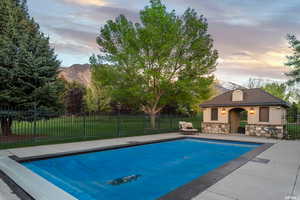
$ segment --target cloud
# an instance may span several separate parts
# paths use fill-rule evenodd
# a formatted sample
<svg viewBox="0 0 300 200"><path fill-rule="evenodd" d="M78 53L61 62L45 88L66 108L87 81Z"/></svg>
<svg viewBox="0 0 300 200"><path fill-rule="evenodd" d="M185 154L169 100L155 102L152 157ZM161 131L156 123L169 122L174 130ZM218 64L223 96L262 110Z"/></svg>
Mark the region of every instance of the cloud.
<svg viewBox="0 0 300 200"><path fill-rule="evenodd" d="M283 48L283 49L267 51L266 53L260 56L260 59L270 66L275 67L280 67L284 66L287 61L287 60L286 56L290 54L290 50L287 48Z"/></svg>
<svg viewBox="0 0 300 200"><path fill-rule="evenodd" d="M284 48L273 50L267 51L263 53L259 53L253 52L254 53L245 52L241 52L235 53L222 59L222 63L232 64L236 64L247 65L247 66L252 68L259 67L270 67L268 66L275 67L282 67L286 61L286 56L291 52L287 49L289 48Z"/></svg>
<svg viewBox="0 0 300 200"><path fill-rule="evenodd" d="M286 61L286 57L289 53L289 49L285 38L288 33L300 34L300 16L298 12L300 8L300 1L296 0L279 1L269 0L253 0L249 1L231 0L164 0L168 9L176 9L177 14L182 14L185 9L189 7L194 8L199 14L203 14L208 20L209 29L208 29L214 40L214 44L220 55L218 68L216 74L220 77L233 81L242 82L250 76L278 79L282 80L287 78L282 74L288 69L283 65ZM139 10L150 2L146 0L60 0L33 0L29 1L33 15L39 22L44 32L50 36L51 41L54 45L58 54L62 54L64 63L72 64L74 60L70 59L74 54L82 60L87 59L91 52L98 53L97 45L95 39L102 25L109 19L114 19L121 14L123 14L134 22L139 21ZM50 12L41 12L45 6L49 7Z"/></svg>
<svg viewBox="0 0 300 200"><path fill-rule="evenodd" d="M89 53L95 49L92 49L88 46L78 44L74 44L69 42L58 42L56 43L52 43L50 44L57 52L65 54L69 54L78 56L87 54L91 55L91 53Z"/></svg>
<svg viewBox="0 0 300 200"><path fill-rule="evenodd" d="M96 43L96 39L97 33L95 32L91 32L82 30L78 30L69 28L57 27L54 27L50 28L53 32L63 39L63 41L71 41L75 43L84 45L88 46L92 48L97 46Z"/></svg>
<svg viewBox="0 0 300 200"><path fill-rule="evenodd" d="M77 4L82 5L92 5L99 6L103 6L108 4L109 3L103 0L63 0L64 2L69 3Z"/></svg>
<svg viewBox="0 0 300 200"><path fill-rule="evenodd" d="M229 18L231 19L224 20L224 22L230 25L234 25L234 26L238 25L245 26L256 26L260 23L257 21L248 19L236 18Z"/></svg>
<svg viewBox="0 0 300 200"><path fill-rule="evenodd" d="M247 51L243 51L239 52L236 52L231 55L238 56L251 56L251 53Z"/></svg>
<svg viewBox="0 0 300 200"><path fill-rule="evenodd" d="M139 21L139 11L137 10L133 10L125 8L121 8L106 6L102 6L100 7L91 7L83 9L81 9L73 13L74 16L83 18L84 19L92 21L93 23L97 23L98 27L99 26L103 24L108 20L110 19L114 19L120 15L125 15L128 19L132 21L137 22Z"/></svg>
<svg viewBox="0 0 300 200"><path fill-rule="evenodd" d="M258 78L267 80L286 81L287 77L283 74L289 71L288 67L273 67L269 66L267 67L253 68L239 65L235 65L221 64L223 65L219 65L215 74L219 80L231 81L236 83L245 84L247 83L249 78Z"/></svg>
<svg viewBox="0 0 300 200"><path fill-rule="evenodd" d="M248 64L255 65L260 64L260 61L250 56L246 56L242 55L243 56L237 55L231 55L233 56L229 56L223 59L223 63L228 64L243 64L241 65L245 64L250 65Z"/></svg>

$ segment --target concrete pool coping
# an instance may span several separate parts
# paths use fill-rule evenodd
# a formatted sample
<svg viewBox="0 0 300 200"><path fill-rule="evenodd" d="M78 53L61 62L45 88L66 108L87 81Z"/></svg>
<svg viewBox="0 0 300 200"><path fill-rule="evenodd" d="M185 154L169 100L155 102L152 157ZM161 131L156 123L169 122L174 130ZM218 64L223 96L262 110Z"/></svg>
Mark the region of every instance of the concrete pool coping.
<svg viewBox="0 0 300 200"><path fill-rule="evenodd" d="M112 139L106 140L86 142L73 143L69 144L51 145L35 147L31 147L15 149L12 149L4 151L0 151L0 154L8 156L16 156L20 158L24 158L32 156L46 155L50 153L56 154L65 152L69 151L73 151L77 149L83 150L90 149L86 147L98 147L100 146L104 148L114 145L118 145L123 144L128 145L128 143L153 141L163 139L182 138L183 136L174 132L173 134L164 134L144 136L125 138ZM236 136L214 135L199 135L201 136L194 136L198 138L219 139L217 140L223 139L233 141L251 142L266 143L277 143L281 140L276 140L261 138L257 138L241 136ZM204 190L203 194L207 195L208 191L210 194L209 190ZM199 194L196 198L203 196ZM222 197L221 200L226 198ZM234 172L230 174L236 174ZM223 178L227 180L227 177ZM209 199L205 197L204 199ZM189 138L192 136L188 136Z"/></svg>
<svg viewBox="0 0 300 200"><path fill-rule="evenodd" d="M1 171L15 183L18 185L13 188L15 193L18 193L18 196L23 197L28 199L32 196L32 199L41 200L52 200L57 198L67 200L75 200L77 199L66 192L42 178L38 175L33 172L12 159L8 157L0 157L0 167ZM25 195L20 189L24 190L29 196ZM19 185L18 191L16 189Z"/></svg>

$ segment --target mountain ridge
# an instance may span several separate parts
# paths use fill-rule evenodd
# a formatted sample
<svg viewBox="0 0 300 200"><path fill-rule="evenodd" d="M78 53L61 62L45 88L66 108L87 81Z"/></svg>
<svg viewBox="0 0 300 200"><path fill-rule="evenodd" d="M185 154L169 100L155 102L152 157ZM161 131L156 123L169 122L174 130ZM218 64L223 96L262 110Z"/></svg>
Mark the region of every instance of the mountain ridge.
<svg viewBox="0 0 300 200"><path fill-rule="evenodd" d="M88 64L74 64L69 67L60 67L59 72L59 78L61 78L67 81L68 82L77 82L87 87L90 87L91 85L91 72L90 65Z"/></svg>
<svg viewBox="0 0 300 200"><path fill-rule="evenodd" d="M86 87L90 87L91 85L91 68L89 64L74 64L69 67L61 67L59 70L59 77L69 82L77 82L85 86ZM246 88L238 84L221 80L216 80L214 83L214 89L216 90L217 94L221 94L230 90L237 89L242 89Z"/></svg>

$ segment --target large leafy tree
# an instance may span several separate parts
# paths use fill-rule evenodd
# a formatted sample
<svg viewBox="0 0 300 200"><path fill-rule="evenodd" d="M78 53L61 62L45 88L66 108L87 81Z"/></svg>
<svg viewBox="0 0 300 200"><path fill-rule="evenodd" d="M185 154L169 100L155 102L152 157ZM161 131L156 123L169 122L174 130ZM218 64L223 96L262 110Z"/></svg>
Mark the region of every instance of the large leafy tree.
<svg viewBox="0 0 300 200"><path fill-rule="evenodd" d="M58 70L60 63L55 56L54 51L49 44L49 38L44 35L39 29L39 25L29 15L27 9L25 0L1 0L0 3L0 86L0 105L10 107L22 106L23 108L36 107L52 110L59 107L59 103L58 98L61 85L57 79ZM14 116L6 114L2 112L0 116L2 132L6 135L12 134L11 127Z"/></svg>
<svg viewBox="0 0 300 200"><path fill-rule="evenodd" d="M272 83L268 83L266 84L261 88L273 95L281 99L289 102L293 96L293 92L289 86L288 88L288 85L284 83L278 83L274 82Z"/></svg>
<svg viewBox="0 0 300 200"><path fill-rule="evenodd" d="M91 79L92 79L91 87L86 89L88 90L87 91L85 97L85 101L87 110L91 112L106 112L111 110L111 99L110 90L105 87L102 86L101 81L99 82L98 74L102 72L103 71L99 71L99 68L92 68L92 75Z"/></svg>
<svg viewBox="0 0 300 200"><path fill-rule="evenodd" d="M277 97L281 99L289 102L294 101L297 99L297 96L295 95L296 89L290 86L284 82L282 83L274 81L261 79L257 78L256 79L252 78L250 78L248 82L247 88L251 89L252 88L260 88Z"/></svg>
<svg viewBox="0 0 300 200"><path fill-rule="evenodd" d="M292 68L291 69L286 75L290 77L290 79L289 83L294 84L299 84L300 82L300 42L296 37L295 35L288 35L288 39L290 46L291 50L292 48L293 53L292 55L287 57L288 59L288 63L287 61L286 65Z"/></svg>
<svg viewBox="0 0 300 200"><path fill-rule="evenodd" d="M97 42L100 48L101 54L90 59L93 66L101 68L102 74L100 77L103 85L111 88L114 99L122 103L137 105L146 113L150 115L152 127L155 127L155 116L168 104L174 102L181 104L196 104L210 96L211 86L214 78L210 73L215 69L218 56L217 52L213 47L213 41L211 37L207 32L208 25L206 20L202 15L200 16L192 9L187 9L182 16L177 16L175 11L168 12L165 6L158 0L151 0L150 5L140 12L140 23L135 24L127 19L123 14L117 17L115 21L109 20L101 29Z"/></svg>

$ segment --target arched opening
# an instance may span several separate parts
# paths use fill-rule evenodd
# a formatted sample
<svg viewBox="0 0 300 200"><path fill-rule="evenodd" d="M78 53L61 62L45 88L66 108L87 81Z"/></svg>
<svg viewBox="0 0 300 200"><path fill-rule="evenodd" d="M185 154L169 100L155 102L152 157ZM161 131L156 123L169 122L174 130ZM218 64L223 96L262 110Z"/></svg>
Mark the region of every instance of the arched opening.
<svg viewBox="0 0 300 200"><path fill-rule="evenodd" d="M245 126L247 123L248 114L246 110L242 108L234 108L229 111L229 117L230 133L236 133L245 134Z"/></svg>

